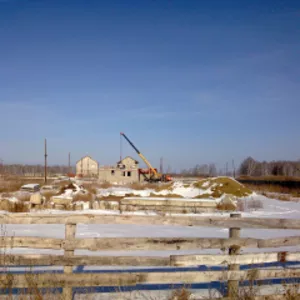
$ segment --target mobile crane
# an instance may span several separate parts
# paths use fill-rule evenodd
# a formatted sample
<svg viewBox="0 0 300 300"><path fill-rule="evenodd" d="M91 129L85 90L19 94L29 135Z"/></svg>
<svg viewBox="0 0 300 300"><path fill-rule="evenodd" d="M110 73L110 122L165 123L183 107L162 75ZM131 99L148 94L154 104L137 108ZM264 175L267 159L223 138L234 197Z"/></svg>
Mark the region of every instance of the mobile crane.
<svg viewBox="0 0 300 300"><path fill-rule="evenodd" d="M160 181L165 182L172 181L171 177L168 175L158 173L156 169L152 167L152 166L148 160L146 158L136 147L130 140L122 131L120 134L120 135L124 137L126 140L132 147L149 168L149 178L147 178L147 181L154 182L158 182Z"/></svg>

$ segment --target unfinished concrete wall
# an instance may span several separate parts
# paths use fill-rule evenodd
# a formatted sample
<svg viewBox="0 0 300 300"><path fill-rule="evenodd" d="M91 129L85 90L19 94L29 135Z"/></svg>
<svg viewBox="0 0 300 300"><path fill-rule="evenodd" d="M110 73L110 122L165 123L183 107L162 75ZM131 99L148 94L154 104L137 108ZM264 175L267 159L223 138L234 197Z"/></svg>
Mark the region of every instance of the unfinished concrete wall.
<svg viewBox="0 0 300 300"><path fill-rule="evenodd" d="M76 164L76 175L80 175L86 177L98 177L99 169L99 167L98 162L93 159L89 156L84 156L86 157L82 157Z"/></svg>
<svg viewBox="0 0 300 300"><path fill-rule="evenodd" d="M100 167L99 172L99 180L104 181L111 183L123 184L139 182L139 177L138 170L126 169L115 169L117 168L109 169L101 169Z"/></svg>
<svg viewBox="0 0 300 300"><path fill-rule="evenodd" d="M128 183L135 183L140 181L139 174L139 162L130 157L127 157L117 163L116 166L110 167L105 167L99 168L99 180L101 181L105 181L111 183L125 184Z"/></svg>

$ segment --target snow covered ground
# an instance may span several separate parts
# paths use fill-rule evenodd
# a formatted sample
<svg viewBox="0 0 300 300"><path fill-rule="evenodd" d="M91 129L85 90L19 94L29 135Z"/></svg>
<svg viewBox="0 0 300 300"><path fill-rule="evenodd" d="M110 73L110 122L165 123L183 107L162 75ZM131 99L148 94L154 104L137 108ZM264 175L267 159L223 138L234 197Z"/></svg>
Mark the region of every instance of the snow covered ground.
<svg viewBox="0 0 300 300"><path fill-rule="evenodd" d="M78 224L75 238L128 237L206 237L224 238L228 237L229 233L227 228L185 227L179 226L166 226L102 224ZM241 212L243 217L280 218L300 219L300 203L294 202L286 202L267 198L263 196L254 193L251 195L242 199L245 211ZM58 238L64 238L64 225L36 225L3 225L0 232L2 236L22 236ZM129 255L134 256L168 256L174 254L209 254L222 253L220 249L205 249L203 250L193 249L181 251L127 251L125 249L121 251L98 251L94 252L85 250L76 250L74 255L94 255L125 256ZM299 230L257 229L241 229L241 237L258 238L262 239L293 236L300 236ZM139 191L121 187L114 187L112 188L99 190L99 194L103 196L115 195L118 196L125 196L125 194L133 194L138 196L147 197L154 191L149 189ZM144 292L125 292L118 298L118 293L113 296L109 293L102 293L101 296L91 295L93 299L145 299ZM13 249L4 249L5 253L26 254L48 254L57 255L64 253L60 250L15 248ZM185 198L193 197L202 193L199 189L192 187L187 187L180 183L174 183L174 187L170 193L180 194ZM119 214L119 211L97 210L71 211L73 212L46 210L34 213L46 214L52 213L55 214L66 213L79 214ZM248 248L242 249L242 253L251 252L294 251L300 251L300 245L299 246L261 249L252 249ZM150 291L150 297L147 291L148 299L165 299L170 295L170 291ZM92 271L115 270L121 268L117 267L94 266L81 268L81 271ZM199 299L203 296L207 296L211 291L207 289L199 291L191 289L192 293ZM202 213L201 216L229 216L229 212L216 212L214 213ZM49 271L58 270L62 271L62 267L40 267L35 270L45 270ZM156 213L146 212L138 212L134 213L128 212L123 214L153 215ZM260 201L263 207L254 208L250 205L254 201ZM90 299L85 296L77 294L75 299ZM130 269L139 269L136 267L127 267ZM274 293L273 287L268 293ZM187 213L181 216L189 216ZM22 267L14 270L22 270ZM210 198L206 201L212 201Z"/></svg>
<svg viewBox="0 0 300 300"><path fill-rule="evenodd" d="M178 195L184 198L193 198L200 195L207 194L211 194L212 192L210 188L204 189L200 189L195 187L191 184L187 185L180 181L178 181L173 183L171 187L157 191L154 189L147 188L142 190L137 190L129 188L123 187L112 187L104 189L98 189L98 196L108 197L109 196L118 196L123 197L129 194L142 197L149 197L150 195L165 196L172 194Z"/></svg>
<svg viewBox="0 0 300 300"><path fill-rule="evenodd" d="M76 234L76 238L127 237L218 237L223 238L228 237L228 228L222 228L191 227L171 226L143 225L109 224L78 224ZM243 217L282 218L300 219L300 203L290 202L285 202L271 199L258 195L254 195L243 200L246 211L241 213ZM64 238L64 225L43 225L39 224L27 225L17 225L4 225L1 229L1 235L10 236L34 236L54 238ZM241 229L241 237L258 238L272 238L288 236L296 236L300 235L299 230L271 229ZM111 251L93 252L80 250L75 252L78 254L101 255L162 255L179 254L178 250L174 252L166 251L133 251L128 252L124 248L124 251ZM120 211L98 210L72 211L67 212L65 211L48 210L34 213L47 214L51 213L56 214L109 214L118 215ZM51 250L38 250L19 248L21 249L13 249L13 253L35 253L40 252L58 254L62 252ZM264 207L257 209L247 209L247 203L254 200L262 201ZM208 253L221 251L217 249L214 252L212 249L206 250L192 250L186 251L180 251L180 254L187 253ZM203 213L199 216L229 216L230 212L217 212L215 213ZM132 213L131 211L123 214L154 215L156 213L140 212ZM196 214L183 214L180 216L196 216ZM300 244L299 247L291 247L291 249L300 250ZM266 251L272 251L272 249L266 249ZM265 250L259 249L260 253Z"/></svg>

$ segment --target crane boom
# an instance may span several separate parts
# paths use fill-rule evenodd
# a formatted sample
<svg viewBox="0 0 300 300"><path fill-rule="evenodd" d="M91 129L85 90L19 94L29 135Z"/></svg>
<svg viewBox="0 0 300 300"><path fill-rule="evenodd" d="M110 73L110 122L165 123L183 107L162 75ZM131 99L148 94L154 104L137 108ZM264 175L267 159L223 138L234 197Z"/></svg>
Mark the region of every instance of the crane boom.
<svg viewBox="0 0 300 300"><path fill-rule="evenodd" d="M148 167L153 173L156 177L157 176L159 175L155 169L154 169L150 163L145 157L136 147L130 140L123 132L119 133L122 135L133 148L145 163Z"/></svg>

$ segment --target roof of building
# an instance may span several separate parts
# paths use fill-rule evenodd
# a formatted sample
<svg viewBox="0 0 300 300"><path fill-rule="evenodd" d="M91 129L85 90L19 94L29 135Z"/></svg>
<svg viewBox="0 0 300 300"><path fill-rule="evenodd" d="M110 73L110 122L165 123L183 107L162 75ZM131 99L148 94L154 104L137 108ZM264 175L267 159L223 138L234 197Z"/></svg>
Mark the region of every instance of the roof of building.
<svg viewBox="0 0 300 300"><path fill-rule="evenodd" d="M118 164L122 163L124 159L125 160L127 158L129 158L133 160L133 162L134 160L136 164L139 164L139 162L130 156L126 156L126 157L116 163Z"/></svg>
<svg viewBox="0 0 300 300"><path fill-rule="evenodd" d="M82 157L76 162L76 164L82 160L82 159L87 158L87 157L96 162L99 164L98 162L89 155L86 155Z"/></svg>

